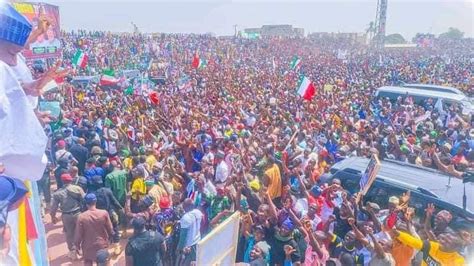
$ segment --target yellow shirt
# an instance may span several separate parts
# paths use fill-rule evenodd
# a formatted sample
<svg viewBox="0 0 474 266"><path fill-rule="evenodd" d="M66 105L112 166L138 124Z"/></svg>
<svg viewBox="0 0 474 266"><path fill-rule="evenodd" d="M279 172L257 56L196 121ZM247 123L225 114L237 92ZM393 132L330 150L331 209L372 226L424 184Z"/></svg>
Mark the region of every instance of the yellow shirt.
<svg viewBox="0 0 474 266"><path fill-rule="evenodd" d="M273 164L273 166L267 170L265 172L266 177L267 176L269 180L268 189L268 193L271 199L273 199L281 196L282 190L282 184L280 172L279 168L277 164Z"/></svg>
<svg viewBox="0 0 474 266"><path fill-rule="evenodd" d="M146 187L144 180L144 178L138 177L140 178L136 178L132 183L131 190L131 198L135 200L138 200L143 196L147 194Z"/></svg>
<svg viewBox="0 0 474 266"><path fill-rule="evenodd" d="M397 238L400 242L406 245L421 251L423 252L423 258L422 265L426 266L433 265L441 265L460 266L465 265L464 258L457 252L445 252L440 250L440 246L438 242L428 241L423 242L422 240L414 237L409 234L400 231L400 234ZM429 242L429 247L426 246Z"/></svg>
<svg viewBox="0 0 474 266"><path fill-rule="evenodd" d="M124 168L130 170L133 168L133 163L132 158L128 157L129 158L126 158L123 160Z"/></svg>
<svg viewBox="0 0 474 266"><path fill-rule="evenodd" d="M146 162L147 166L148 164L148 169L150 169L151 170L154 164L155 165L157 162L156 157L153 155L149 155L148 157L147 155Z"/></svg>

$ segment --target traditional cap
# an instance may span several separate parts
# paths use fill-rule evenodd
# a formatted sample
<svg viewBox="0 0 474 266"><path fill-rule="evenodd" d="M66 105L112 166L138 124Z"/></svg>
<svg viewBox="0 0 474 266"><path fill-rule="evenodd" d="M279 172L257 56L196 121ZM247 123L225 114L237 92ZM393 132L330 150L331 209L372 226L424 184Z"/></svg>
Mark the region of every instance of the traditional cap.
<svg viewBox="0 0 474 266"><path fill-rule="evenodd" d="M443 147L447 148L449 150L453 149L452 148L451 144L447 142L443 144Z"/></svg>
<svg viewBox="0 0 474 266"><path fill-rule="evenodd" d="M22 182L16 179L12 178L2 175L0 175L0 201L8 201L11 206L13 204L25 195L28 191L28 190Z"/></svg>
<svg viewBox="0 0 474 266"><path fill-rule="evenodd" d="M436 217L443 220L447 223L450 223L452 219L453 218L451 213L449 211L445 210L441 210L441 211L437 213Z"/></svg>
<svg viewBox="0 0 474 266"><path fill-rule="evenodd" d="M86 204L90 204L96 202L97 200L97 199L96 195L92 193L89 193L85 195L84 200Z"/></svg>
<svg viewBox="0 0 474 266"><path fill-rule="evenodd" d="M371 202L367 202L366 205L375 210L378 211L380 210L380 206L378 204Z"/></svg>
<svg viewBox="0 0 474 266"><path fill-rule="evenodd" d="M70 174L66 173L65 173L60 176L60 177L63 182L72 182L73 180L72 176Z"/></svg>
<svg viewBox="0 0 474 266"><path fill-rule="evenodd" d="M9 4L4 3L0 5L0 39L14 44L23 47L25 44L32 30L32 26L24 16L17 11Z"/></svg>
<svg viewBox="0 0 474 266"><path fill-rule="evenodd" d="M390 198L389 196L389 203L391 203L397 205L399 204L399 198L395 196L391 196Z"/></svg>
<svg viewBox="0 0 474 266"><path fill-rule="evenodd" d="M257 246L262 252L263 257L266 257L269 253L271 247L264 241L260 241L256 243L255 246Z"/></svg>

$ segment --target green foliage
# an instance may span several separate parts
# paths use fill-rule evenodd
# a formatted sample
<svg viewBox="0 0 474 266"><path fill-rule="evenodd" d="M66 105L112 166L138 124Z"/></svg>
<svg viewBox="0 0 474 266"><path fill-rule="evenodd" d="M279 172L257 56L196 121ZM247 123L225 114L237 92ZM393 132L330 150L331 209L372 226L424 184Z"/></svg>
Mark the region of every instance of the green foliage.
<svg viewBox="0 0 474 266"><path fill-rule="evenodd" d="M462 39L465 33L456 28L450 27L447 32L440 34L439 37L441 39Z"/></svg>
<svg viewBox="0 0 474 266"><path fill-rule="evenodd" d="M402 35L398 33L394 33L396 34L391 34L386 36L385 39L385 43L390 44L402 44L406 43L406 41Z"/></svg>

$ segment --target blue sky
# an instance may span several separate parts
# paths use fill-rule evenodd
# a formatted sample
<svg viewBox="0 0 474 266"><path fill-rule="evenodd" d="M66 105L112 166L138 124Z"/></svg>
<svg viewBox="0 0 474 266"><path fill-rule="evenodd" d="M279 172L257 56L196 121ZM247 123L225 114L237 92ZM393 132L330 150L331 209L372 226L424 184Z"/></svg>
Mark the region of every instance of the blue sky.
<svg viewBox="0 0 474 266"><path fill-rule="evenodd" d="M67 30L83 28L116 31L129 31L133 29L131 25L132 20L142 32L188 32L203 33L210 32L220 35L232 35L234 30L233 25L237 24L239 29L247 27L257 27L263 24L291 24L297 27L304 27L306 33L323 31L336 32L360 32L365 30L370 21L374 21L377 0L365 1L358 0L294 1L242 1L219 0L211 1L170 1L149 1L73 0L46 0L45 2L58 5L60 9L62 27ZM388 0L387 33L400 33L407 38L411 38L418 32L432 32L436 34L446 31L448 27L457 27L466 33L468 37L473 37L474 11L473 2L456 0L434 1L420 0L416 1L400 0Z"/></svg>

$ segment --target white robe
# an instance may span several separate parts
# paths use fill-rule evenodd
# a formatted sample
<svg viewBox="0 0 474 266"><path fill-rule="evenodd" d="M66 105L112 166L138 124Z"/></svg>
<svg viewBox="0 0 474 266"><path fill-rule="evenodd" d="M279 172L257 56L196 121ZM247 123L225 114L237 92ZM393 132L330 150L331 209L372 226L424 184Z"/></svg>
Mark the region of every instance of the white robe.
<svg viewBox="0 0 474 266"><path fill-rule="evenodd" d="M41 178L46 165L47 160L45 153L47 138L43 129L35 114L33 109L18 80L18 77L11 67L2 61L0 61L0 161L5 165L5 175L24 180L30 180L35 181Z"/></svg>

